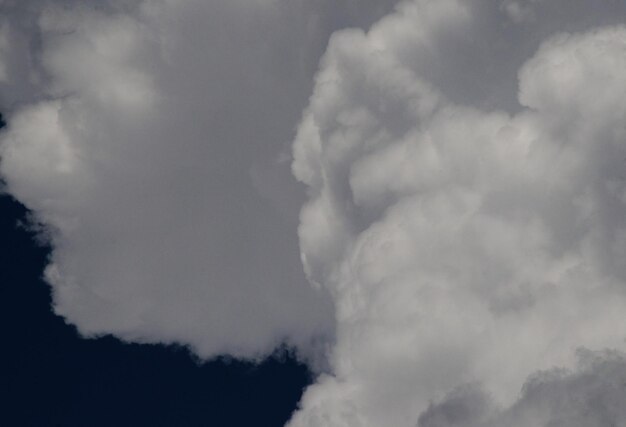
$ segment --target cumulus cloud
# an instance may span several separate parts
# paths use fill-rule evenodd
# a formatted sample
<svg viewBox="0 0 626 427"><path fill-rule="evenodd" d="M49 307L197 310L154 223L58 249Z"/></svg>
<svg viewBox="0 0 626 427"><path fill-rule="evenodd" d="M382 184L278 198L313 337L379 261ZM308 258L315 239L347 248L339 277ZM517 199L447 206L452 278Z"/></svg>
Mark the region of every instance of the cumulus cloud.
<svg viewBox="0 0 626 427"><path fill-rule="evenodd" d="M310 281L328 290L336 304L337 340L329 355L332 374L322 376L307 390L290 427L355 426L483 426L493 418L497 425L576 425L612 425L626 422L615 401L624 396L611 375L623 368L623 359L577 367L577 349L626 351L626 263L626 74L626 4L618 2L568 1L413 0L399 4L397 11L376 23L369 32L347 30L334 34L322 62L311 101L305 112L294 145L293 174L309 187L309 200L302 211L299 231L303 262ZM574 372L531 380L517 396L530 375L555 368Z"/></svg>
<svg viewBox="0 0 626 427"><path fill-rule="evenodd" d="M520 398L510 407L505 410L498 409L491 400L479 387L467 385L455 390L441 402L430 406L419 418L418 427L492 427L505 426L528 427L544 426L597 427L616 426L621 425L626 418L626 410L623 403L626 399L626 363L623 354L607 352L600 353L580 352L578 367L573 371L555 369L534 374L523 387Z"/></svg>
<svg viewBox="0 0 626 427"><path fill-rule="evenodd" d="M142 1L4 0L0 2L0 108L8 124L0 138L0 169L7 191L27 206L45 228L53 249L44 277L52 286L54 310L86 336L113 334L128 341L188 344L201 358L226 353L251 358L266 354L285 341L310 357L317 342L332 339L334 316L329 296L309 286L301 269L295 232L302 195L283 159L312 86L312 77L331 31L347 25L367 25L390 10L392 2L245 0L195 1Z"/></svg>
<svg viewBox="0 0 626 427"><path fill-rule="evenodd" d="M394 1L320 0L140 1L0 0L0 108L9 123L0 136L0 173L8 191L28 207L44 227L53 249L45 275L52 288L55 310L87 337L111 333L125 340L187 344L203 358L226 353L238 357L259 357L286 341L310 357L325 346L328 369L305 394L290 427L395 427L609 425L626 421L617 402L623 399L626 293L626 3L615 0L406 0L366 32L362 29L389 11ZM305 106L293 145L292 173L309 191L298 225L297 212L304 200L289 174L289 141ZM334 29L357 26L332 35L314 81L316 65Z"/></svg>

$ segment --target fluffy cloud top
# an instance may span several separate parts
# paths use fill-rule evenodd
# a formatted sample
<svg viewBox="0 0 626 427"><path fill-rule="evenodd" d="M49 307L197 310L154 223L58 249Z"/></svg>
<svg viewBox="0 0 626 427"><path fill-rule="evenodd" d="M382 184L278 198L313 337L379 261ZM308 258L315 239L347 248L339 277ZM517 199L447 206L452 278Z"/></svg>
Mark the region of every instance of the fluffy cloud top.
<svg viewBox="0 0 626 427"><path fill-rule="evenodd" d="M379 426L483 426L498 407L510 407L494 425L567 425L548 414L553 405L568 405L567 417L583 414L573 406L578 394L603 402L586 406L596 412L576 422L597 426L610 419L626 422L625 416L612 402L624 394L610 392L613 380L605 368L592 367L571 378L550 379L546 384L530 382L517 404L518 394L530 374L554 368L575 369L578 348L626 350L626 145L626 26L626 6L622 3L573 2L429 1L416 0L402 4L367 33L357 30L341 31L332 38L294 146L293 174L309 186L310 200L302 211L299 231L305 267L310 280L325 287L335 299L338 341L330 356L333 375L323 376L307 391L290 427ZM593 378L593 388L609 390L589 397L581 387L582 378ZM448 395L466 383L481 392ZM519 76L517 104L503 93L515 93L514 79ZM447 420L444 413L458 410L468 415ZM555 19L554 10L566 10L569 20ZM571 397L561 396L570 385L573 389Z"/></svg>

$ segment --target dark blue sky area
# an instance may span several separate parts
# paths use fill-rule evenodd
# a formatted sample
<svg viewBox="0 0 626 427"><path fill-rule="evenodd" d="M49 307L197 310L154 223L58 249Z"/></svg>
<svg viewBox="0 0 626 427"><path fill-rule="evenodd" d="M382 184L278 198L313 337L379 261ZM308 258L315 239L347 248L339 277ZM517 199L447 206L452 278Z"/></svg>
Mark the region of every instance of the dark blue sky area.
<svg viewBox="0 0 626 427"><path fill-rule="evenodd" d="M41 279L48 250L35 244L30 233L16 224L24 219L26 209L8 196L0 196L0 334L2 341L0 351L0 426L260 426L265 427L282 426L295 408L304 388L311 380L309 371L289 355L273 358L258 366L224 360L198 365L185 349L159 346L124 344L110 337L93 340L80 339L73 328L51 312L49 288Z"/></svg>

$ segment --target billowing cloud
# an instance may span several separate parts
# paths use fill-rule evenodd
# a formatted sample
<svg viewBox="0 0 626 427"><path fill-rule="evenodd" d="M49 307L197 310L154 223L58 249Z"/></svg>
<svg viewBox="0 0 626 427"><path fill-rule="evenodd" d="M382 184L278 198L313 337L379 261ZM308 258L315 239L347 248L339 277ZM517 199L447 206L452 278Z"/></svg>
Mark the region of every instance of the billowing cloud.
<svg viewBox="0 0 626 427"><path fill-rule="evenodd" d="M389 10L393 1L286 1L282 0L136 1L4 0L0 2L0 110L8 124L0 140L0 172L9 192L33 211L48 233L53 249L45 276L52 286L55 310L87 337L111 333L125 340L187 344L202 358L225 353L240 357L258 357L285 341L309 356L318 341L327 341L333 334L334 311L327 294L309 287L300 264L295 228L302 195L285 159L301 111L312 87L312 77L331 31L347 25L367 25Z"/></svg>
<svg viewBox="0 0 626 427"><path fill-rule="evenodd" d="M8 191L28 207L43 226L53 248L45 275L52 287L55 310L87 337L108 333L137 342L183 343L205 358L224 353L239 357L260 357L286 341L309 357L326 348L328 369L305 394L290 427L446 427L568 425L605 426L626 421L621 407L626 327L626 81L626 3L615 0L406 0L366 32L361 29L390 10L393 0L288 0L148 1L0 0L0 109L9 123L0 136L0 173ZM293 175L308 187L308 199L300 215L298 252L295 232L302 196L289 171L289 141L305 107L293 146ZM332 35L315 81L313 75L332 30L355 26Z"/></svg>
<svg viewBox="0 0 626 427"><path fill-rule="evenodd" d="M331 374L322 376L306 393L290 427L464 426L505 425L612 425L606 420L626 421L614 402L623 396L611 374L623 368L622 360L595 363L577 371L577 351L626 351L626 103L626 6L623 2L561 1L414 0L405 2L366 33L360 30L343 30L332 37L293 148L295 176L309 187L309 201L302 210L299 231L303 261L310 281L327 289L336 304L337 341L330 353ZM529 376L556 368L574 372L529 382L518 397ZM584 416L578 398L591 413Z"/></svg>
<svg viewBox="0 0 626 427"><path fill-rule="evenodd" d="M420 416L418 427L497 427L502 426L533 427L540 426L601 427L621 425L626 418L626 410L623 403L626 399L626 363L622 354L608 352L604 353L580 352L578 368L573 371L555 369L534 374L523 387L519 400L513 405L505 410L497 408L492 399L476 386L466 385L450 393L442 402L432 405Z"/></svg>

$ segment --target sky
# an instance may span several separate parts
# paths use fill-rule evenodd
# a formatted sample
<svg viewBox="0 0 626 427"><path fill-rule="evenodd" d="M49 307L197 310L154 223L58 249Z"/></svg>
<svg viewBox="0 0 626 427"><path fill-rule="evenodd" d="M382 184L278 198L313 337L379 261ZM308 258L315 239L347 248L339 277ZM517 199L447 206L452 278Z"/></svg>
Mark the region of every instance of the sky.
<svg viewBox="0 0 626 427"><path fill-rule="evenodd" d="M288 420L305 386L311 382L311 372L291 354L282 349L261 364L244 363L224 358L205 363L190 355L186 348L124 343L110 336L89 340L79 337L73 328L51 312L49 287L40 277L50 249L33 243L33 233L15 224L26 222L26 209L6 195L0 198L0 232L3 242L0 252L0 329L3 339L0 373L0 400L2 408L0 424L8 426L162 426L282 425Z"/></svg>
<svg viewBox="0 0 626 427"><path fill-rule="evenodd" d="M604 427L625 424L626 327L626 3L620 0L106 0L0 0L0 111L6 124L0 133L0 175L2 182L3 325L15 351L4 369L13 373L3 399L18 408L43 400L47 409L60 406L26 389L43 387L70 402L27 422L83 426L134 389L141 402L123 410L129 425L150 401L163 412L150 414L166 425L258 425L298 427L555 427ZM173 390L185 390L185 401L173 398Z"/></svg>

